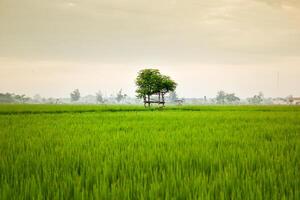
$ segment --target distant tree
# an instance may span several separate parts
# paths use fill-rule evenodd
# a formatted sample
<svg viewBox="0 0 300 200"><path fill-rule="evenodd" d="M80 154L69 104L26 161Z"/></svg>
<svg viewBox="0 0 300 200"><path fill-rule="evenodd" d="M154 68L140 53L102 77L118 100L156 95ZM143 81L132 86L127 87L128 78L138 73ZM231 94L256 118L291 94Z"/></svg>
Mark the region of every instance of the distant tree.
<svg viewBox="0 0 300 200"><path fill-rule="evenodd" d="M24 95L15 95L14 97L16 101L20 103L24 103L30 100L30 98L29 97L25 97L27 96L23 94Z"/></svg>
<svg viewBox="0 0 300 200"><path fill-rule="evenodd" d="M229 103L236 103L240 101L240 98L238 97L233 93L228 93L230 94L226 94L225 99L226 102Z"/></svg>
<svg viewBox="0 0 300 200"><path fill-rule="evenodd" d="M225 104L226 97L226 93L225 92L221 90L221 91L218 92L216 98L216 102L219 104Z"/></svg>
<svg viewBox="0 0 300 200"><path fill-rule="evenodd" d="M34 95L33 100L34 102L38 103L42 102L42 98L39 94L35 94L37 95Z"/></svg>
<svg viewBox="0 0 300 200"><path fill-rule="evenodd" d="M292 99L294 99L293 95L290 95L286 97L286 101L290 104L292 104L294 100Z"/></svg>
<svg viewBox="0 0 300 200"><path fill-rule="evenodd" d="M57 100L55 98L49 97L51 98L47 98L47 101L46 99L47 104L56 104Z"/></svg>
<svg viewBox="0 0 300 200"><path fill-rule="evenodd" d="M72 102L77 101L80 99L80 94L79 89L75 89L74 91L70 93L71 101L74 101Z"/></svg>
<svg viewBox="0 0 300 200"><path fill-rule="evenodd" d="M30 97L26 97L25 94L22 100L22 103L28 102L32 99Z"/></svg>
<svg viewBox="0 0 300 200"><path fill-rule="evenodd" d="M15 102L14 95L10 93L7 93L3 94L5 93L0 93L0 103L14 103Z"/></svg>
<svg viewBox="0 0 300 200"><path fill-rule="evenodd" d="M263 102L264 98L264 94L261 92L260 91L258 95L254 95L253 97L247 99L250 104L261 104Z"/></svg>
<svg viewBox="0 0 300 200"><path fill-rule="evenodd" d="M169 95L169 99L171 102L175 102L178 98L177 94L174 90L174 92L170 92Z"/></svg>
<svg viewBox="0 0 300 200"><path fill-rule="evenodd" d="M119 103L127 97L127 95L122 93L122 89L121 88L117 94L116 99L118 103Z"/></svg>
<svg viewBox="0 0 300 200"><path fill-rule="evenodd" d="M101 91L99 90L96 94L96 99L97 103L104 103L104 99Z"/></svg>
<svg viewBox="0 0 300 200"><path fill-rule="evenodd" d="M219 91L217 94L216 99L217 104L224 104L228 103L229 104L236 103L240 101L240 98L238 97L233 93L227 93L223 91Z"/></svg>
<svg viewBox="0 0 300 200"><path fill-rule="evenodd" d="M0 103L23 103L28 102L31 98L26 96L26 95L22 94L24 95L19 95L11 93L4 93L6 94L0 93Z"/></svg>

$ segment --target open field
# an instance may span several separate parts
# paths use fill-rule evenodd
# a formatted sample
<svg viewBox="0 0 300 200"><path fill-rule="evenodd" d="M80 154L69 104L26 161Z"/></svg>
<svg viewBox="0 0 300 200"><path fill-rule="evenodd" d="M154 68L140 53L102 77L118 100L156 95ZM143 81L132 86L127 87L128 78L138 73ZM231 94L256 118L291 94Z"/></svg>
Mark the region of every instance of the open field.
<svg viewBox="0 0 300 200"><path fill-rule="evenodd" d="M87 106L37 105L1 105L0 110L0 199L127 199L300 199L300 107L288 106L195 106L169 107L163 110L153 109L149 110L139 106Z"/></svg>

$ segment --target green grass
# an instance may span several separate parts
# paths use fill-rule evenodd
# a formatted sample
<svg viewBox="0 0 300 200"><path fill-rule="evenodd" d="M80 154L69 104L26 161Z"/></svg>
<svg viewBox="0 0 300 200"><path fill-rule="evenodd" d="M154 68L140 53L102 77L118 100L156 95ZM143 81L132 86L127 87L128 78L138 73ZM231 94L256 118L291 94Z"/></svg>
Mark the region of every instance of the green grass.
<svg viewBox="0 0 300 200"><path fill-rule="evenodd" d="M41 105L1 105L0 110L0 199L299 199L300 195L300 107L284 106L195 106L169 107L162 109L145 109L140 106L73 106Z"/></svg>

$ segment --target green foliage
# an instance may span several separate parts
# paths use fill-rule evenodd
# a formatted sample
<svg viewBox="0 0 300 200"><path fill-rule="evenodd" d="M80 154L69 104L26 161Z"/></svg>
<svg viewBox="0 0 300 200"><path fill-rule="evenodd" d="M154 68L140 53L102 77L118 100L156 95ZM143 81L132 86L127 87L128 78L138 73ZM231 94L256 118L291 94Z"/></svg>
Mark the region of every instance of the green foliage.
<svg viewBox="0 0 300 200"><path fill-rule="evenodd" d="M22 105L1 105L0 113L0 199L144 199L299 199L300 167L300 107L292 106L204 106L195 106L169 107L163 110L150 109L145 111L142 106L98 106Z"/></svg>
<svg viewBox="0 0 300 200"><path fill-rule="evenodd" d="M159 90L159 86L161 79L161 75L158 69L145 69L140 71L139 71L138 75L136 79L136 84L138 87L136 91L138 97L141 98L145 97L147 95L151 95L158 92Z"/></svg>
<svg viewBox="0 0 300 200"><path fill-rule="evenodd" d="M177 84L168 76L166 76L162 75L160 81L159 91L165 94L166 93L175 91Z"/></svg>
<svg viewBox="0 0 300 200"><path fill-rule="evenodd" d="M171 91L175 91L177 84L168 76L162 75L159 71L158 69L144 69L140 71L139 71L138 75L136 79L137 91L136 89L137 97L142 98L144 98L151 95L160 93L163 95Z"/></svg>

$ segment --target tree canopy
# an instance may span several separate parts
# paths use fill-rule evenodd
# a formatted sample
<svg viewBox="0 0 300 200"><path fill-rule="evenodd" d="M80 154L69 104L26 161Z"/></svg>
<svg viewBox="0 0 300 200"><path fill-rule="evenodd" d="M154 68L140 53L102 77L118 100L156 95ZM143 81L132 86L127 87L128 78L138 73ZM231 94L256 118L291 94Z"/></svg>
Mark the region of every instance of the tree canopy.
<svg viewBox="0 0 300 200"><path fill-rule="evenodd" d="M23 94L24 95L20 95L11 93L0 93L0 103L24 103L29 101L30 99L30 98Z"/></svg>
<svg viewBox="0 0 300 200"><path fill-rule="evenodd" d="M222 91L219 91L216 97L216 100L218 104L232 103L236 103L240 101L240 98L238 97L233 93L225 93L225 92L221 90Z"/></svg>
<svg viewBox="0 0 300 200"><path fill-rule="evenodd" d="M116 99L118 103L119 103L124 100L127 96L127 94L123 94L122 89L120 89L116 96Z"/></svg>
<svg viewBox="0 0 300 200"><path fill-rule="evenodd" d="M264 100L264 94L261 92L260 91L258 95L255 95L251 98L249 98L247 99L250 104L261 104Z"/></svg>
<svg viewBox="0 0 300 200"><path fill-rule="evenodd" d="M105 102L103 96L102 92L99 90L96 94L96 102L99 103L104 103Z"/></svg>
<svg viewBox="0 0 300 200"><path fill-rule="evenodd" d="M70 93L71 100L72 102L77 101L80 99L80 94L79 89L75 89L74 91Z"/></svg>
<svg viewBox="0 0 300 200"><path fill-rule="evenodd" d="M144 100L144 104L148 103L149 107L151 103L150 99L151 95L157 94L159 97L158 103L162 103L164 106L164 96L166 93L175 91L177 84L168 76L162 75L158 69L143 69L138 72L138 75L136 79L137 91L136 89L137 97L139 98L143 98Z"/></svg>

